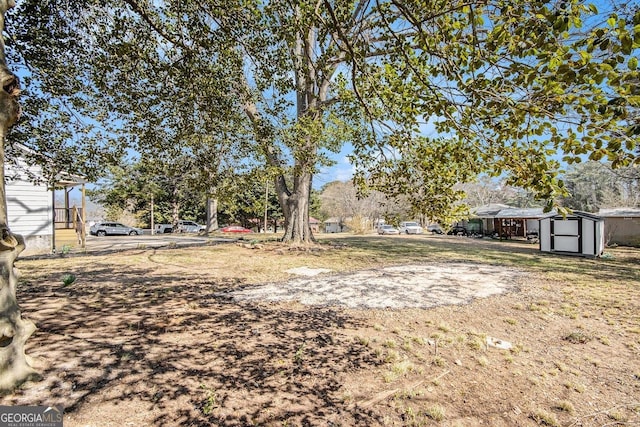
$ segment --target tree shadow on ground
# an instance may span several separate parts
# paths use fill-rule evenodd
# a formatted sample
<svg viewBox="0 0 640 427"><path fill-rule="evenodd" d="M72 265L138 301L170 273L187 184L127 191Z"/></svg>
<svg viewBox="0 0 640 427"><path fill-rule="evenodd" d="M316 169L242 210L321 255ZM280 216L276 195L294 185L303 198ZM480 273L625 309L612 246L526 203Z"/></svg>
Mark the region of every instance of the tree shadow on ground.
<svg viewBox="0 0 640 427"><path fill-rule="evenodd" d="M22 287L19 292L23 316L33 319L39 329L28 342L27 353L44 362L41 380L10 396L2 397L3 404L64 405L68 417L97 425L118 423L128 411L127 419L137 425L150 424L161 426L190 425L264 425L288 423L296 425L368 425L381 423L374 413L357 408L344 397L343 378L350 372L372 368L381 363L369 348L348 335L345 330L358 328L355 320L338 309L303 307L297 304L238 304L222 296L219 292L237 286L237 282L215 283L142 269L132 269L114 274L111 268L89 269L76 271L82 279L68 287L49 281Z"/></svg>

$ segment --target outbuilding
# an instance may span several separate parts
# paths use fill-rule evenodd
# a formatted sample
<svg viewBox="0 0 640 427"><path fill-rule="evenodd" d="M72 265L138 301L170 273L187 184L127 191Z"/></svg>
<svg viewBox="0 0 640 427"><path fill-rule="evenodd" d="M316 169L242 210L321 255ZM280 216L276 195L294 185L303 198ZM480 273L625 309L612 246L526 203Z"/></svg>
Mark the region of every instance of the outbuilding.
<svg viewBox="0 0 640 427"><path fill-rule="evenodd" d="M611 209L600 209L598 215L604 218L605 224L605 239L607 245L619 245L640 247L640 208L615 208Z"/></svg>
<svg viewBox="0 0 640 427"><path fill-rule="evenodd" d="M605 243L604 222L603 218L593 214L576 211L565 216L557 214L553 214L540 219L539 233L540 245L541 252L549 252L582 256L595 257L602 255Z"/></svg>
<svg viewBox="0 0 640 427"><path fill-rule="evenodd" d="M529 239L539 235L539 220L547 216L554 215L555 211L545 214L543 208L509 208L500 210L494 217L494 229L497 235L501 238L506 238L510 239L516 237L526 238Z"/></svg>

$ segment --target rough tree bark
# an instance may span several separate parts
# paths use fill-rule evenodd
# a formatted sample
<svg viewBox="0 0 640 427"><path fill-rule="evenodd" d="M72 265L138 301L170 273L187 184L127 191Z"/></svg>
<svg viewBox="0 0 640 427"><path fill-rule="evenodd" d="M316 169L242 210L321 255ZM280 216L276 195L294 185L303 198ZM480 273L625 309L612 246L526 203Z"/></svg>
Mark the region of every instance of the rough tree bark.
<svg viewBox="0 0 640 427"><path fill-rule="evenodd" d="M312 175L309 173L294 174L293 192L283 191L277 193L285 210L284 216L285 220L284 225L285 233L282 240L285 242L296 243L310 243L315 241L311 229L309 219L309 203L312 180Z"/></svg>
<svg viewBox="0 0 640 427"><path fill-rule="evenodd" d="M3 37L5 12L16 5L12 0L0 0L0 82L2 86L0 93L0 176L0 319L0 391L5 392L9 391L36 374L24 352L24 346L26 341L36 328L33 322L22 318L16 299L17 272L14 266L15 259L25 248L24 241L21 236L12 234L8 226L7 206L4 175L4 154L5 138L9 128L18 120L20 113L20 107L17 101L17 97L20 91L18 78L9 70L6 62Z"/></svg>
<svg viewBox="0 0 640 427"><path fill-rule="evenodd" d="M219 228L217 212L218 210L218 198L210 196L207 199L207 222L206 226L207 228L207 232L210 233L215 231Z"/></svg>

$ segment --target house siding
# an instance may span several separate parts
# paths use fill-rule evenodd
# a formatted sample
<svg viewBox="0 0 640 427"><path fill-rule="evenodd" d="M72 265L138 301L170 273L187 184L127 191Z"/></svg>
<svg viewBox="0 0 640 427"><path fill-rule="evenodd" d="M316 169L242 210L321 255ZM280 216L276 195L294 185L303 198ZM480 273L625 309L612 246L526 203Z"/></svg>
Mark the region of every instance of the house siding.
<svg viewBox="0 0 640 427"><path fill-rule="evenodd" d="M25 238L27 248L23 254L44 253L49 252L51 248L53 231L52 227L53 221L52 196L46 185L37 185L30 182L24 177L20 177L6 181L7 210L9 227L13 233L21 235Z"/></svg>
<svg viewBox="0 0 640 427"><path fill-rule="evenodd" d="M608 246L613 244L640 247L640 217L605 217L605 233Z"/></svg>

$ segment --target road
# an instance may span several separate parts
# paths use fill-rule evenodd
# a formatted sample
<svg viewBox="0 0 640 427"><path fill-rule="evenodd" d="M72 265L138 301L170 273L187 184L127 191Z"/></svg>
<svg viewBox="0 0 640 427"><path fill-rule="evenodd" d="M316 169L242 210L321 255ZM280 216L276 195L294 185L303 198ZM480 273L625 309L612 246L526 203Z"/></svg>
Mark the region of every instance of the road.
<svg viewBox="0 0 640 427"><path fill-rule="evenodd" d="M233 239L213 238L191 234L168 234L152 235L124 236L108 236L100 237L88 235L86 242L86 251L90 252L109 251L129 249L136 249L157 248L173 246L203 245L209 242L216 241L225 242Z"/></svg>

